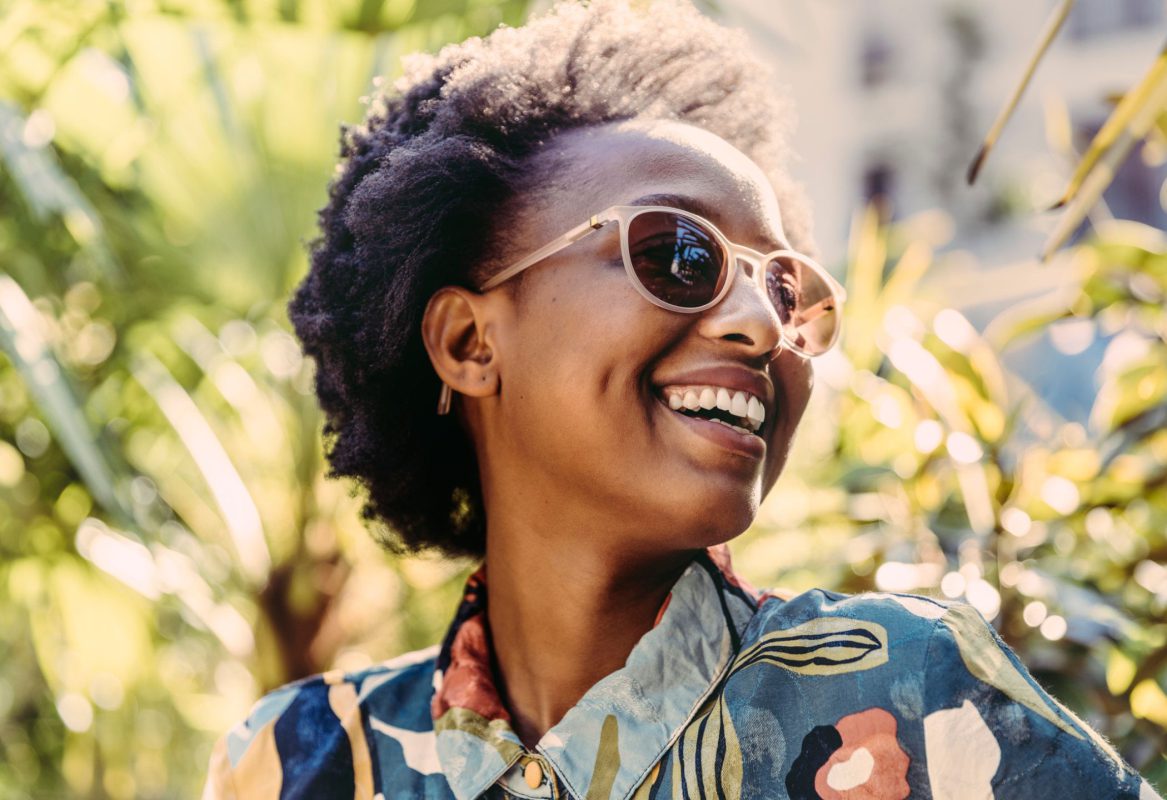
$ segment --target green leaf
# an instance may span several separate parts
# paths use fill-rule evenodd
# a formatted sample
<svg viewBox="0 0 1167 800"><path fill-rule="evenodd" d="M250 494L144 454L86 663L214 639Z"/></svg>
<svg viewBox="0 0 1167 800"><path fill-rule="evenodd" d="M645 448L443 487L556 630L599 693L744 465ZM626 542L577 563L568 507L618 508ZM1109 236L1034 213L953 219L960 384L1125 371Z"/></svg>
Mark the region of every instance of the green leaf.
<svg viewBox="0 0 1167 800"><path fill-rule="evenodd" d="M260 584L267 579L271 561L260 516L255 502L227 453L224 446L195 402L158 359L147 351L135 356L132 369L135 379L151 395L194 461L210 490L240 557L242 570L250 580Z"/></svg>
<svg viewBox="0 0 1167 800"><path fill-rule="evenodd" d="M1062 0L1058 7L1053 11L1019 82L1004 105L990 129L980 149L970 165L967 174L968 184L974 183L990 152L995 145L1028 86L1039 64L1063 26L1068 15L1077 0Z"/></svg>
<svg viewBox="0 0 1167 800"><path fill-rule="evenodd" d="M121 271L107 248L104 229L98 214L81 192L72 178L63 172L50 146L29 141L28 120L12 105L0 101L0 160L36 218L43 220L58 215L77 244L91 253L107 279L119 280L122 276Z"/></svg>
<svg viewBox="0 0 1167 800"><path fill-rule="evenodd" d="M1164 49L1138 86L1123 99L1091 143L1062 197L1054 207L1067 207L1042 249L1041 258L1045 261L1071 236L1110 185L1135 144L1145 138L1167 107L1167 49Z"/></svg>
<svg viewBox="0 0 1167 800"><path fill-rule="evenodd" d="M19 285L7 275L0 273L0 345L21 375L55 437L94 497L120 524L129 525L133 516L117 491L117 476L107 456L96 443L95 433L88 423L78 396L40 331L39 313Z"/></svg>
<svg viewBox="0 0 1167 800"><path fill-rule="evenodd" d="M1095 136L1075 170L1065 190L1053 208L1061 208L1074 198L1082 188L1083 182L1111 148L1126 141L1129 136L1131 127L1140 113L1147 115L1144 131L1136 138L1141 139L1160 118L1163 107L1163 86L1167 81L1167 48L1160 54L1149 71L1134 89L1122 97L1111 114ZM1134 144L1132 139L1127 145Z"/></svg>

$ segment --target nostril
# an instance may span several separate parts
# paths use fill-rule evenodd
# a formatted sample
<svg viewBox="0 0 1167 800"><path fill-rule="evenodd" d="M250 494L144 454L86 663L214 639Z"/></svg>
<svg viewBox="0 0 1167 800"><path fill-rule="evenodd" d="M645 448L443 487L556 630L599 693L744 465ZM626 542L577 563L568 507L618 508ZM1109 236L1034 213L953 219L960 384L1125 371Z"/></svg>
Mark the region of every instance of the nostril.
<svg viewBox="0 0 1167 800"><path fill-rule="evenodd" d="M739 333L732 333L724 336L725 339L734 342L740 342L750 346L754 345L754 341L747 335Z"/></svg>

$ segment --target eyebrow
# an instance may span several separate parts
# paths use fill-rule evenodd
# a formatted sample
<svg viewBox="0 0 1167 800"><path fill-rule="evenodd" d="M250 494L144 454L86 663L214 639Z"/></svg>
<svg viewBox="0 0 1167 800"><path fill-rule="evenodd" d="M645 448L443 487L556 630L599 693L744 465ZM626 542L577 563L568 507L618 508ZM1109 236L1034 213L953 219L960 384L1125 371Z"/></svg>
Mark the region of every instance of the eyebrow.
<svg viewBox="0 0 1167 800"><path fill-rule="evenodd" d="M711 220L720 215L716 207L703 200L691 196L671 193L655 193L640 197L632 201L627 205L640 206L651 206L656 205L673 207L688 211ZM762 240L768 247L762 252L793 249L788 241L772 238L764 230Z"/></svg>

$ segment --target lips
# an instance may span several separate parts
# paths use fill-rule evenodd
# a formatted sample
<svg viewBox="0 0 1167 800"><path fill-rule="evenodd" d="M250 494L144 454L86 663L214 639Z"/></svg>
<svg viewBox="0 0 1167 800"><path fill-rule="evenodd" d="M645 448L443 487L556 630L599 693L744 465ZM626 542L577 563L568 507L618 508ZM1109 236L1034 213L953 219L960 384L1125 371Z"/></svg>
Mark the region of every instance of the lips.
<svg viewBox="0 0 1167 800"><path fill-rule="evenodd" d="M741 430L735 430L729 425L722 422L695 416L688 416L680 412L669 409L666 404L658 399L662 412L688 432L695 434L723 449L753 460L760 460L764 458L767 448L766 441L757 434Z"/></svg>

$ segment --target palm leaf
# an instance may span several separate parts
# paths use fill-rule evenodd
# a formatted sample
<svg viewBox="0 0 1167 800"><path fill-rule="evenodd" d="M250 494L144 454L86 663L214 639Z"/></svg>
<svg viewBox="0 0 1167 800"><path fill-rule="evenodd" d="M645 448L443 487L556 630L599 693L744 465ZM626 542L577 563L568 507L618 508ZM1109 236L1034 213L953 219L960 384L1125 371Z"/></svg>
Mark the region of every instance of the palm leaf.
<svg viewBox="0 0 1167 800"><path fill-rule="evenodd" d="M915 240L907 246L888 278L880 294L880 306L884 312L892 306L906 303L917 292L920 282L934 264L934 255L932 247L924 241Z"/></svg>
<svg viewBox="0 0 1167 800"><path fill-rule="evenodd" d="M1135 141L1143 139L1158 119L1164 108L1164 99L1167 95L1167 47L1165 47L1148 72L1136 87L1120 99L1113 112L1095 136L1072 176L1065 191L1052 208L1061 208L1073 199L1081 189L1087 177L1113 147L1126 147L1125 153ZM1142 133L1137 133L1133 126L1138 121Z"/></svg>
<svg viewBox="0 0 1167 800"><path fill-rule="evenodd" d="M1167 48L1165 48L1137 87L1125 96L1092 141L1056 208L1064 205L1066 209L1043 247L1041 257L1044 261L1071 236L1110 185L1135 144L1146 137L1167 108Z"/></svg>
<svg viewBox="0 0 1167 800"><path fill-rule="evenodd" d="M959 393L951 375L933 354L917 341L907 337L896 337L883 347L890 362L909 382L915 394L931 406L948 430L974 435L974 426L961 407ZM971 529L980 537L987 536L992 531L995 520L991 495L983 467L977 463L964 463L953 458L953 464Z"/></svg>
<svg viewBox="0 0 1167 800"><path fill-rule="evenodd" d="M1020 81L1004 105L990 129L980 149L970 165L967 174L968 184L974 183L990 152L995 145L1029 85L1039 64L1063 26L1068 15L1076 3L1076 0L1062 0L1058 7L1053 11L1039 39L1038 44L1029 61Z"/></svg>
<svg viewBox="0 0 1167 800"><path fill-rule="evenodd" d="M872 205L855 215L852 221L846 282L848 314L845 345L849 358L857 368L875 368L877 353L874 333L880 321L878 304L887 257L886 231L881 227L878 212Z"/></svg>
<svg viewBox="0 0 1167 800"><path fill-rule="evenodd" d="M1073 140L1073 130L1069 110L1064 99L1052 95L1047 97L1044 106L1044 114L1046 141L1049 148L1054 152L1065 157L1069 160L1075 160L1077 155Z"/></svg>
<svg viewBox="0 0 1167 800"><path fill-rule="evenodd" d="M29 144L26 134L28 121L15 106L0 101L0 165L9 175L35 218L42 221L54 215L59 216L72 238L89 253L106 278L116 285L122 282L123 274L108 246L101 218L83 194L72 177L63 171L50 145Z"/></svg>
<svg viewBox="0 0 1167 800"><path fill-rule="evenodd" d="M20 286L10 277L0 272L0 345L20 374L58 442L97 502L121 525L131 528L133 516L117 491L117 476L106 455L95 442L96 437L86 418L77 394L39 330L38 312Z"/></svg>
<svg viewBox="0 0 1167 800"><path fill-rule="evenodd" d="M243 573L253 582L262 583L267 577L271 562L258 508L221 442L195 402L158 359L147 351L135 356L132 369L133 377L152 397L191 456L212 494L239 555Z"/></svg>
<svg viewBox="0 0 1167 800"><path fill-rule="evenodd" d="M79 554L97 568L151 600L156 602L164 593L175 596L189 615L218 639L229 653L241 659L254 651L254 637L250 625L238 610L225 601L216 599L217 589L200 574L197 564L185 554L158 544L147 547L139 536L110 526L95 518L86 518L79 527L74 541Z"/></svg>

